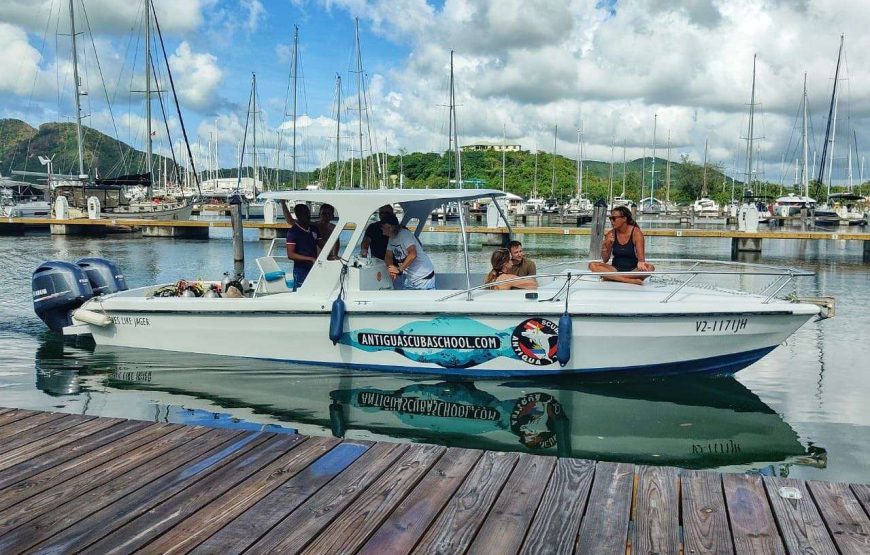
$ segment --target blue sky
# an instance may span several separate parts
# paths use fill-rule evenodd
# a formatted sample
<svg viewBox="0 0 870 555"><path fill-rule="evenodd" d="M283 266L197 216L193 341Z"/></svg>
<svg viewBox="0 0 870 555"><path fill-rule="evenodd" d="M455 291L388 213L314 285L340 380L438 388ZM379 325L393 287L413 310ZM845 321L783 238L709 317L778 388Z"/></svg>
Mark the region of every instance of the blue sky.
<svg viewBox="0 0 870 555"><path fill-rule="evenodd" d="M573 157L581 120L587 158L610 160L611 143L626 143L630 159L652 152L654 115L658 115L656 146L661 157L669 133L674 159L684 153L700 161L707 139L711 158L732 173L742 173L753 54L758 54L757 92L762 169L768 180L790 175L796 150L795 124L804 72L808 72L810 107L819 136L824 129L840 32L846 34L846 80L841 83L838 165L846 164L845 133L855 129L861 154L870 113L870 67L861 58L870 48L870 3L846 3L829 0L691 0L668 2L657 0L474 0L154 0L164 32L187 123L203 153L217 131L221 167L236 165L252 71L257 71L262 112L260 147L263 159L274 160L282 118L294 24L300 28L304 98L299 122L300 166L313 167L333 160L335 147L334 80L336 72L343 76L345 101L355 100L351 74L354 18L359 16L364 63L370 89L372 141L376 149L438 151L446 147L448 52L455 50L460 142L501 141L503 128L508 141L551 151L553 125L559 125L558 152ZM72 116L68 37L57 36L66 24L67 0L0 0L0 101L0 117L22 118L34 126L47 121L69 121ZM86 7L103 70L118 92L113 109L121 139L143 147L141 99L129 101L129 50L131 28L144 4L139 0L74 0ZM86 123L115 135L93 67L85 82L90 101ZM341 114L345 130L355 128L356 112L345 107ZM343 157L350 156L348 136L343 137ZM158 151L167 147L159 132L155 138ZM820 151L822 139L817 135L812 142Z"/></svg>

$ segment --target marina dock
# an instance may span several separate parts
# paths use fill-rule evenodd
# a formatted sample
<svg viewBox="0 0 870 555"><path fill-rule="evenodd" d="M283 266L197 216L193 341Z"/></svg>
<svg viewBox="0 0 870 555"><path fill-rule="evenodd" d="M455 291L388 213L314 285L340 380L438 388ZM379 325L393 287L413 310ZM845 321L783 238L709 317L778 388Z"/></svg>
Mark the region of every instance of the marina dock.
<svg viewBox="0 0 870 555"><path fill-rule="evenodd" d="M0 553L299 553L593 553L870 553L870 485L821 482L742 474L731 474L512 453L258 432L0 408Z"/></svg>
<svg viewBox="0 0 870 555"><path fill-rule="evenodd" d="M115 230L139 231L144 237L193 238L207 239L211 228L231 228L230 220L183 220L83 219L64 220L40 218L0 218L0 235L19 234L34 228L49 229L54 234L101 234ZM843 241L859 241L863 243L863 261L870 263L870 233L851 231L813 231L784 229L773 231L744 232L730 229L710 229L676 228L670 229L644 228L644 235L651 237L677 237L718 239L731 239L732 256L744 252L761 253L763 240ZM591 236L591 228L574 226L528 227L517 226L512 228L514 235L542 235ZM243 228L258 230L260 239L269 240L283 236L288 226L285 222L273 223L244 220ZM466 232L470 234L482 234L497 238L507 237L508 229L504 227L466 226ZM424 232L460 233L459 225L441 225L433 223L424 227Z"/></svg>

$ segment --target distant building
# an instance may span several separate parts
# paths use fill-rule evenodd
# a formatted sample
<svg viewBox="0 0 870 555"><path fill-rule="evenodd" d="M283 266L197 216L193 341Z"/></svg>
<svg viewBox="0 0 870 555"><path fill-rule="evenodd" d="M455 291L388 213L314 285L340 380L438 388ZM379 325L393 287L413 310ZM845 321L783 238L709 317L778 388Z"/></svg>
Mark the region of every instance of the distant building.
<svg viewBox="0 0 870 555"><path fill-rule="evenodd" d="M517 144L498 144L479 143L475 144L465 145L461 147L462 152L479 151L493 151L500 152L504 151L511 152L519 152L521 149L521 145Z"/></svg>

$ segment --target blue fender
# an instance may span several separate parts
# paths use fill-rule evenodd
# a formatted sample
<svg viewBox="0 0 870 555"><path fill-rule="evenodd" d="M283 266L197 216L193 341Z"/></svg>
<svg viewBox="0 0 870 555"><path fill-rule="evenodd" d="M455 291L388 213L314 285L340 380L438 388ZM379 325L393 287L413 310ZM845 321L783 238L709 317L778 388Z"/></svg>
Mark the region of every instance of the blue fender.
<svg viewBox="0 0 870 555"><path fill-rule="evenodd" d="M344 301L340 298L338 298L332 304L330 320L329 337L334 346L339 341L343 333L346 310Z"/></svg>
<svg viewBox="0 0 870 555"><path fill-rule="evenodd" d="M559 318L558 329L558 333L557 352L556 357L561 367L563 367L570 361L571 355L572 327L572 323L571 316L566 312Z"/></svg>

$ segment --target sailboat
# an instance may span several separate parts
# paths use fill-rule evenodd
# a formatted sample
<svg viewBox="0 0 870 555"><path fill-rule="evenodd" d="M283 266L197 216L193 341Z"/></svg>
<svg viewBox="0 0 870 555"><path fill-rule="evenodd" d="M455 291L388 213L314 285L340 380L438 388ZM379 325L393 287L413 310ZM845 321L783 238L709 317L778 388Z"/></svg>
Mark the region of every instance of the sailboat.
<svg viewBox="0 0 870 555"><path fill-rule="evenodd" d="M152 143L153 137L151 115L152 80L151 55L152 16L159 34L159 27L151 0L146 0L144 14L145 54L146 173L122 175L116 177L90 180L84 169L81 100L82 90L78 69L74 6L71 0L69 8L72 44L72 55L75 91L77 143L78 151L79 183L65 182L54 189L55 209L71 218L88 217L89 213L99 212L114 219L159 219L182 220L191 218L192 202L183 198L164 197L158 198L153 196L153 162ZM144 198L137 198L129 193L138 189L144 192ZM172 79L168 65L166 69L171 83ZM188 144L188 156L192 159ZM182 129L184 125L179 113Z"/></svg>
<svg viewBox="0 0 870 555"><path fill-rule="evenodd" d="M577 187L575 196L570 199L565 211L569 215L589 214L593 211L593 205L583 191L583 161L582 163L583 147L582 139L583 131L583 122L578 130L577 151L576 176Z"/></svg>
<svg viewBox="0 0 870 555"><path fill-rule="evenodd" d="M655 197L655 179L656 145L657 113L654 116L653 140L652 161L652 165L650 173L651 177L650 196L646 198L641 198L638 211L645 214L660 214L663 210L663 203Z"/></svg>
<svg viewBox="0 0 870 555"><path fill-rule="evenodd" d="M542 209L542 213L553 214L559 213L560 206L556 196L556 166L557 146L558 126L554 126L554 147L551 162L552 173L551 182L551 191L550 196L544 203Z"/></svg>
<svg viewBox="0 0 870 555"><path fill-rule="evenodd" d="M709 198L709 194L707 186L707 167L708 141L705 140L704 162L703 171L703 178L702 189L700 198L693 203L692 210L695 216L702 217L716 217L720 216L720 208L718 203L714 200Z"/></svg>
<svg viewBox="0 0 870 555"><path fill-rule="evenodd" d="M26 182L11 180L0 175L0 217L46 217L50 216L51 204L44 199L44 190L49 187Z"/></svg>

